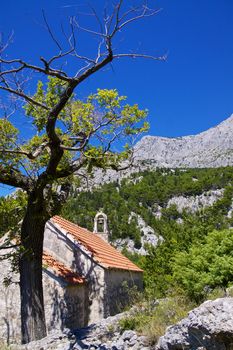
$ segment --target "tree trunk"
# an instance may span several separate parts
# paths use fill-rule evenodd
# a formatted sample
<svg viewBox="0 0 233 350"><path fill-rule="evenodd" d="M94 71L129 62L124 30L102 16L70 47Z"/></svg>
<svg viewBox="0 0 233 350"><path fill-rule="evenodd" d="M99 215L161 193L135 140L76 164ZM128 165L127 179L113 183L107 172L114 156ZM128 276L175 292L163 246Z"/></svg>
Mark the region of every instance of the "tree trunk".
<svg viewBox="0 0 233 350"><path fill-rule="evenodd" d="M46 336L46 329L43 294L42 275L42 259L43 249L44 229L47 219L43 213L43 207L42 203L35 205L35 200L34 202L29 199L28 204L27 211L23 221L21 232L21 237L22 251L19 262L20 282L21 308L21 321L22 343L27 343L31 341L38 340ZM37 203L40 202L37 198Z"/></svg>

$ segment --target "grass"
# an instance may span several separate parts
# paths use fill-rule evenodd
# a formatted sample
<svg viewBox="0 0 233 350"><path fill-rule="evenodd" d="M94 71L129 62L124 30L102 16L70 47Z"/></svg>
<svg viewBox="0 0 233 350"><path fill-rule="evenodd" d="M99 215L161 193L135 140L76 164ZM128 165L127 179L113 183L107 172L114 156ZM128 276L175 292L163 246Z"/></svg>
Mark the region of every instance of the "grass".
<svg viewBox="0 0 233 350"><path fill-rule="evenodd" d="M1 337L0 342L0 350L12 350L18 348L17 346L7 345L3 339Z"/></svg>
<svg viewBox="0 0 233 350"><path fill-rule="evenodd" d="M151 344L156 344L160 336L164 335L165 331L167 327L176 323L182 319L187 316L188 312L196 306L183 296L174 296L176 297L167 298L159 301L159 303L152 308L148 303L144 302L144 306L140 306L138 310L132 315L120 320L120 327L122 331L129 329L132 329L136 331L140 334L146 336Z"/></svg>
<svg viewBox="0 0 233 350"><path fill-rule="evenodd" d="M198 306L197 304L193 302L183 293L181 289L170 291L169 297L158 300L153 304L145 300L145 296L141 294L141 298L132 304L136 305L128 316L119 321L119 326L122 333L125 330L135 330L138 334L146 336L151 345L155 345L160 337L165 334L167 327L175 324L188 315L188 312ZM229 297L233 297L233 285L226 289L218 287L209 292L205 300L214 300L218 298Z"/></svg>

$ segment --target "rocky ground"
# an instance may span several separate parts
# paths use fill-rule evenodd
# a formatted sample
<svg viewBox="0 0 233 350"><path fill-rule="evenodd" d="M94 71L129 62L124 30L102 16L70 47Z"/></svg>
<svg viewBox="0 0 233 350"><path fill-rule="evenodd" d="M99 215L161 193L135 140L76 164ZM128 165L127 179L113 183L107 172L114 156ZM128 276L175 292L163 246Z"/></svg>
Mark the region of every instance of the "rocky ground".
<svg viewBox="0 0 233 350"><path fill-rule="evenodd" d="M45 338L39 341L30 343L24 346L16 345L12 345L10 349L15 350L82 350L86 349L91 350L148 350L152 349L149 345L147 339L143 336L139 336L135 331L127 330L121 333L118 323L120 319L127 316L127 313L123 313L115 316L104 319L99 323L91 325L88 327L73 331L65 330L63 333L58 331L52 333Z"/></svg>
<svg viewBox="0 0 233 350"><path fill-rule="evenodd" d="M92 350L233 350L233 298L227 297L217 299L213 301L208 301L191 311L187 317L175 325L168 327L165 335L160 338L157 345L150 345L144 336L139 336L135 331L129 330L121 332L118 324L119 320L128 315L126 312L103 320L100 323L91 325L88 327L74 331L66 330L62 333L58 331L39 341L28 344L24 346L20 345L11 346L10 350L81 350L85 349Z"/></svg>

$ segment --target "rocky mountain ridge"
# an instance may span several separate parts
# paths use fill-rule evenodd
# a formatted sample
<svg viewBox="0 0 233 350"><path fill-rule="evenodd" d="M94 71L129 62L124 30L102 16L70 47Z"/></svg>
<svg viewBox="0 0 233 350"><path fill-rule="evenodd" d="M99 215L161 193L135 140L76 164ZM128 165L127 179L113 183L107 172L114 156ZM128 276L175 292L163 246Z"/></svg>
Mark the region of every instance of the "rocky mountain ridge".
<svg viewBox="0 0 233 350"><path fill-rule="evenodd" d="M215 167L228 166L233 164L233 114L230 117L218 125L196 135L173 138L168 138L156 136L145 136L135 145L135 161L153 161L154 166L173 168L181 167L196 168Z"/></svg>
<svg viewBox="0 0 233 350"><path fill-rule="evenodd" d="M96 169L92 178L89 179L89 186L102 184L104 182L119 181L124 178L135 172L147 170L153 170L157 168L215 168L229 166L233 166L233 114L218 125L198 134L194 135L172 138L156 136L145 136L134 146L134 160L132 165L128 169L117 172L112 170L105 171L101 169Z"/></svg>

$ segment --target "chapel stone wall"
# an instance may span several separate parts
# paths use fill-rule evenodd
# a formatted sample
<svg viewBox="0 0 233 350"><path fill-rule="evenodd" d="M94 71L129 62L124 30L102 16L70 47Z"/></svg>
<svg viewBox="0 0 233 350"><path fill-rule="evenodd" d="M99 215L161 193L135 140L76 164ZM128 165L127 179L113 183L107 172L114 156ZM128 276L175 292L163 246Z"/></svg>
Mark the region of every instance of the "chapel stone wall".
<svg viewBox="0 0 233 350"><path fill-rule="evenodd" d="M44 243L44 249L60 261L86 279L87 283L85 309L87 323L90 324L101 320L105 315L104 301L105 293L105 272L104 268L97 264L92 257L91 253L86 248L80 244L69 234L62 230L59 230L57 226L50 222L46 224Z"/></svg>
<svg viewBox="0 0 233 350"><path fill-rule="evenodd" d="M46 324L48 332L54 329L75 328L82 327L87 325L86 312L85 314L87 301L86 298L87 292L85 284L68 285L63 279L56 276L49 270L45 270L43 273L44 299L45 309ZM12 275L9 261L6 260L1 262L0 285L0 349L1 347L1 343L20 343L21 336L20 303L19 274L14 274ZM4 278L11 276L13 283L6 287L3 282Z"/></svg>
<svg viewBox="0 0 233 350"><path fill-rule="evenodd" d="M124 270L114 269L110 269L105 271L105 281L106 287L105 294L106 292L105 299L105 305L106 303L105 310L106 316L110 316L114 315L123 311L125 307L129 305L133 300L135 292L139 292L143 290L143 283L142 272L136 272Z"/></svg>

